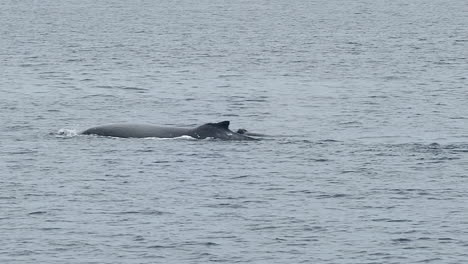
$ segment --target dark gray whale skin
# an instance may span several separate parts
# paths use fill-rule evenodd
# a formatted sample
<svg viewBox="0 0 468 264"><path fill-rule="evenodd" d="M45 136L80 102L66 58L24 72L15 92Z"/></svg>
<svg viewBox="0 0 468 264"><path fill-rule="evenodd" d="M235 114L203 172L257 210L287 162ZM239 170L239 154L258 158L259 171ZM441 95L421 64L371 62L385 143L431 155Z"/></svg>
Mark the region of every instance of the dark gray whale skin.
<svg viewBox="0 0 468 264"><path fill-rule="evenodd" d="M128 138L146 138L150 137L163 138L173 138L183 136L189 136L198 139L212 138L226 140L259 140L239 133L231 131L229 128L230 121L223 121L218 123L207 123L192 129L188 128L181 128L163 127L146 124L112 124L93 127L82 132L83 135L94 135L115 137Z"/></svg>

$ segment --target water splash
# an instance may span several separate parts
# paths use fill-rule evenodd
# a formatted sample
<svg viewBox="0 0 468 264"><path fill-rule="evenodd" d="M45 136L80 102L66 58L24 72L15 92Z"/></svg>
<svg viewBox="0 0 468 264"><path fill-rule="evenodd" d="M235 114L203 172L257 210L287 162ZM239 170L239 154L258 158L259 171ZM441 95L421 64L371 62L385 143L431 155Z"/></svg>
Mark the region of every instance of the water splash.
<svg viewBox="0 0 468 264"><path fill-rule="evenodd" d="M59 138L68 138L73 137L78 135L78 131L75 129L60 128L54 135Z"/></svg>

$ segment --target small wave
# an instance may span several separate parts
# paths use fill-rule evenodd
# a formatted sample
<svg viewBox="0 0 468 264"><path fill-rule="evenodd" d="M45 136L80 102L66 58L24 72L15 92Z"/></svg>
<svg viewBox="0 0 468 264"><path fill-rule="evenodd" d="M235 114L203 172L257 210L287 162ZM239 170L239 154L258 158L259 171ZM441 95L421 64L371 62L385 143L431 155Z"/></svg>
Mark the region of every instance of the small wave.
<svg viewBox="0 0 468 264"><path fill-rule="evenodd" d="M462 143L464 144L451 144L446 146L446 149L454 153L464 153L468 152L468 144Z"/></svg>
<svg viewBox="0 0 468 264"><path fill-rule="evenodd" d="M162 215L167 213L165 212L154 210L146 210L148 211L142 210L144 211L131 211L113 212L109 214L124 215Z"/></svg>
<svg viewBox="0 0 468 264"><path fill-rule="evenodd" d="M117 98L117 96L110 94L89 94L91 95L86 95L81 97L81 99L86 99L96 97L112 98Z"/></svg>
<svg viewBox="0 0 468 264"><path fill-rule="evenodd" d="M28 215L40 215L48 213L45 211L36 211L28 213Z"/></svg>
<svg viewBox="0 0 468 264"><path fill-rule="evenodd" d="M351 195L346 194L338 193L336 194L326 194L318 195L317 198L320 199L337 198L349 197Z"/></svg>
<svg viewBox="0 0 468 264"><path fill-rule="evenodd" d="M142 91L146 91L149 89L145 88L138 87L124 86L119 86L118 88L126 90L131 90Z"/></svg>
<svg viewBox="0 0 468 264"><path fill-rule="evenodd" d="M412 239L406 238L395 238L397 239L393 239L391 240L395 243L407 243L412 241Z"/></svg>

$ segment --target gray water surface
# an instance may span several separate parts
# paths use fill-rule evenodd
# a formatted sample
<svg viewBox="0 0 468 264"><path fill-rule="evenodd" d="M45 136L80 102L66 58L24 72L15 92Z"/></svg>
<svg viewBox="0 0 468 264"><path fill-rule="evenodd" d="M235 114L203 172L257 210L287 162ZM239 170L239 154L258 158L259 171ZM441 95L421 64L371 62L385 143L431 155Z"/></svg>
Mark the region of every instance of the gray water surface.
<svg viewBox="0 0 468 264"><path fill-rule="evenodd" d="M105 1L6 1L0 3L0 263L348 263L464 263L468 261L468 31L468 4L462 0L400 1L292 1ZM230 119L232 129L242 128L269 135L259 142L231 142L215 140L169 139L123 139L78 135L81 130L100 124L125 122L188 127Z"/></svg>

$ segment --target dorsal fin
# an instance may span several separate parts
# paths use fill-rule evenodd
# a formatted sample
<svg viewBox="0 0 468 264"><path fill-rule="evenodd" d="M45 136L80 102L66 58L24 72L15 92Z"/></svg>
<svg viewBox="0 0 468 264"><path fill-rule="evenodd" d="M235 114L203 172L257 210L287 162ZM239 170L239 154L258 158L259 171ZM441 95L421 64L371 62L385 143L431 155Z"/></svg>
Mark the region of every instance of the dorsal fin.
<svg viewBox="0 0 468 264"><path fill-rule="evenodd" d="M230 121L221 121L223 122L215 123L210 123L210 125L215 126L220 128L229 129Z"/></svg>

